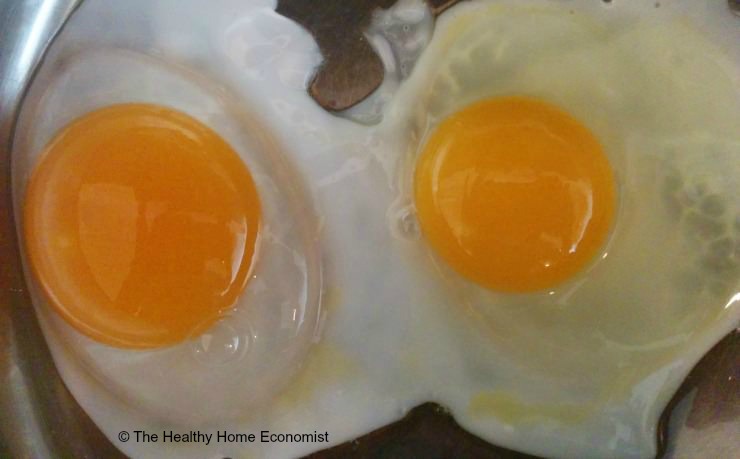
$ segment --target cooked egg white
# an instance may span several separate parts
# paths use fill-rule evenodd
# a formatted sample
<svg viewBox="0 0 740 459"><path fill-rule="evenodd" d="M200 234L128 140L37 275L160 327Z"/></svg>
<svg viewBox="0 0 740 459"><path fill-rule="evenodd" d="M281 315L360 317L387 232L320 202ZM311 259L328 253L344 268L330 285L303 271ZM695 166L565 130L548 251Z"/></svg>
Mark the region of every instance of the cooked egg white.
<svg viewBox="0 0 740 459"><path fill-rule="evenodd" d="M737 57L723 45L740 40L734 19L711 2L593 2L587 1L467 2L443 14L432 35L423 2L406 1L375 19L373 43L389 42L384 58L411 51L378 96L341 117L321 111L304 90L321 58L308 32L274 12L274 2L223 0L206 5L196 1L87 0L58 38L25 104L14 154L14 183L17 208L22 208L27 179L52 135L74 118L106 105L136 102L164 105L193 117L227 141L252 174L263 212L252 277L226 319L178 345L152 350L119 349L91 340L60 319L35 287L35 304L56 363L71 392L107 436L124 452L134 457L291 457L348 441L395 420L422 401L444 404L465 428L492 443L548 457L651 457L655 454L657 417L692 365L738 322L738 280L739 150L740 88ZM558 145L589 145L584 158L566 158L556 164L478 157L481 146L466 147L449 159L436 147L467 138L476 119L508 131L510 150L529 141L532 132L511 125L546 126L559 143L540 133L542 148L532 154L547 159ZM144 443L117 439L120 430L260 433L263 429L281 433L328 432L328 443ZM491 233L498 221L485 204L487 193L513 201L525 216L548 212L563 225L537 227L546 236L519 258L519 229ZM388 32L406 21L427 46L400 46L407 35ZM491 243L516 266L490 269ZM554 189L573 210L566 216L546 204ZM551 261L561 255L563 270L551 275L529 269ZM538 176L557 181L527 188ZM497 140L495 135L479 140L483 148ZM516 187L526 187L530 199L521 199ZM599 211L605 216L598 226L591 220ZM515 209L495 208L519 218Z"/></svg>

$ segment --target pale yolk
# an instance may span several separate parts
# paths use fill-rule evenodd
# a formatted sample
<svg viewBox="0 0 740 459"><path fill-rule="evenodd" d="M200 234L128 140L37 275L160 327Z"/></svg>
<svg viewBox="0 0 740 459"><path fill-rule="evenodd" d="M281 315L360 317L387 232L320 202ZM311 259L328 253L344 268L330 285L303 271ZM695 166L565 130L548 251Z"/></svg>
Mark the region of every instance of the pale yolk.
<svg viewBox="0 0 740 459"><path fill-rule="evenodd" d="M232 306L245 287L252 263L261 216L259 197L249 171L228 144L206 126L184 114L163 107L141 104L127 104L108 107L85 115L64 128L47 147L29 182L25 203L24 228L27 251L36 276L54 308L74 327L96 340L119 347L148 348L173 344L202 332Z"/></svg>
<svg viewBox="0 0 740 459"><path fill-rule="evenodd" d="M469 106L445 119L430 136L417 163L415 178L415 200L422 231L431 246L456 271L487 288L509 292L525 292L548 288L564 281L585 267L603 247L609 233L616 206L614 174L600 144L588 129L570 115L543 101L522 97L507 97L486 100Z"/></svg>

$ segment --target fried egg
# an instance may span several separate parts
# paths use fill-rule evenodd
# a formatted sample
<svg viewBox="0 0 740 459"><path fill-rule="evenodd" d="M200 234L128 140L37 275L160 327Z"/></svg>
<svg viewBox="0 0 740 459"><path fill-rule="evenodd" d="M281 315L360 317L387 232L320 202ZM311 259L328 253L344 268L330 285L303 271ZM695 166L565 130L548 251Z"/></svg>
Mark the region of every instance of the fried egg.
<svg viewBox="0 0 740 459"><path fill-rule="evenodd" d="M37 313L57 366L71 392L104 433L122 452L135 457L296 457L353 439L396 420L419 403L432 400L446 407L463 427L493 444L548 457L654 457L658 416L693 364L740 320L739 157L740 57L722 46L740 39L735 18L707 2L609 3L583 1L467 2L446 11L434 25L423 1L405 1L377 14L367 33L387 67L385 83L368 100L340 115L321 111L305 90L322 58L310 34L276 12L271 1L142 1L87 0L52 46L24 104L13 154L14 197L25 249L24 263ZM215 435L210 443L121 441L119 431L198 431ZM265 442L216 442L217 433L328 433L327 441ZM136 320L139 306L162 318L130 332L120 310ZM151 249L137 250L152 223L161 230ZM190 266L205 267L214 283L191 282ZM92 146L118 138L125 154ZM114 315L80 313L88 300ZM176 208L157 206L163 192L181 204ZM162 189L136 188L151 174ZM195 142L206 157L186 157ZM171 260L169 272L154 265L163 258ZM146 152L166 152L181 151L156 159ZM181 133L159 138L162 129ZM156 334L163 323L172 333Z"/></svg>
<svg viewBox="0 0 740 459"><path fill-rule="evenodd" d="M320 316L321 266L316 238L317 224L312 202L301 190L302 182L268 132L209 83L184 69L131 51L113 48L63 56L64 64L44 93L31 93L27 111L34 121L17 144L30 153L16 160L16 184L23 183L24 241L38 296L39 312L90 375L118 398L156 418L183 424L231 418L275 395L297 371L314 338ZM231 394L202 404L203 391ZM247 395L236 389L245 383L254 387ZM283 357L278 365L270 364L277 353ZM119 77L136 73L137 79Z"/></svg>

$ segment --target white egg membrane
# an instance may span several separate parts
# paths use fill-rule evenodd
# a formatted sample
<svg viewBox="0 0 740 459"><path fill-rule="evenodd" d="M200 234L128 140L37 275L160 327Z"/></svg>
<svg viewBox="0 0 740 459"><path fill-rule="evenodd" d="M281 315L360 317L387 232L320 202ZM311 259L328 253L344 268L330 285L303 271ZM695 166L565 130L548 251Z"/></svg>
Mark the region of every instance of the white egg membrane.
<svg viewBox="0 0 740 459"><path fill-rule="evenodd" d="M21 208L24 183L39 151L56 129L90 109L115 102L146 101L173 106L206 122L234 146L255 175L266 215L254 277L233 313L204 337L161 351L114 350L81 336L54 315L34 288L35 304L59 371L77 400L114 444L134 457L293 457L350 440L393 421L420 402L435 401L447 407L462 426L494 444L549 457L650 457L655 454L656 424L661 411L692 366L714 343L738 325L740 292L740 85L738 78L740 27L720 1L611 2L578 1L472 2L455 7L440 18L432 35L430 14L417 1L402 1L391 13L379 14L369 34L390 71L381 91L341 118L321 110L304 90L321 58L312 39L300 26L274 13L274 1L87 0L54 44L25 104L14 154L16 208ZM523 295L503 295L474 286L437 261L418 232L410 189L415 157L430 129L443 117L473 101L497 95L527 95L554 102L580 119L600 138L618 179L620 206L611 238L601 257L581 275L550 291ZM120 430L255 433L329 433L329 443L146 443L118 440ZM323 277L321 309L317 289Z"/></svg>

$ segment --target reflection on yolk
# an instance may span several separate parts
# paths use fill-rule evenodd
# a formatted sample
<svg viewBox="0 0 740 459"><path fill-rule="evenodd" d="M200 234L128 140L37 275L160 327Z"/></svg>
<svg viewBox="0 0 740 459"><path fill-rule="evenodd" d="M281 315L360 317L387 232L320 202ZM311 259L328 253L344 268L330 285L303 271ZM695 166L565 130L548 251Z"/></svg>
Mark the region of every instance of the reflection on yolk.
<svg viewBox="0 0 740 459"><path fill-rule="evenodd" d="M78 330L101 342L120 347L148 348L172 344L203 331L234 303L245 286L252 263L260 221L260 203L253 180L238 156L215 132L188 116L163 107L140 104L110 106L83 116L64 128L48 145L29 182L24 209L26 246L35 274L54 307Z"/></svg>
<svg viewBox="0 0 740 459"><path fill-rule="evenodd" d="M415 200L422 231L434 250L459 273L488 288L510 292L534 291L550 287L569 278L591 260L606 240L615 211L615 188L613 172L599 143L587 128L565 112L542 101L521 97L508 97L482 101L457 112L442 122L429 138L418 161L415 176Z"/></svg>

